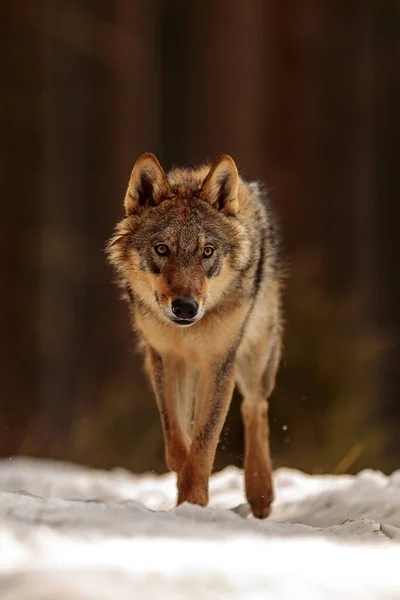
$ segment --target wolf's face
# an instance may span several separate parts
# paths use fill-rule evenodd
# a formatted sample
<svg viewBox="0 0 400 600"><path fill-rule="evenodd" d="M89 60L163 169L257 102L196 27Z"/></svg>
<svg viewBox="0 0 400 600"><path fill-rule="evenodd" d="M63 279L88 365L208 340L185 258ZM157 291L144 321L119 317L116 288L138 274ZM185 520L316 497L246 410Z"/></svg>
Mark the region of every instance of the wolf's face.
<svg viewBox="0 0 400 600"><path fill-rule="evenodd" d="M227 292L249 259L249 243L238 218L238 176L236 167L231 158L226 156L221 157L211 170L207 169L194 172L176 172L175 185L173 172L169 181L154 155L145 154L135 163L125 200L126 217L117 227L115 235L109 242L108 251L110 259L128 285L134 300L145 308L152 309L159 317L180 327L188 327L198 322L218 301Z"/></svg>

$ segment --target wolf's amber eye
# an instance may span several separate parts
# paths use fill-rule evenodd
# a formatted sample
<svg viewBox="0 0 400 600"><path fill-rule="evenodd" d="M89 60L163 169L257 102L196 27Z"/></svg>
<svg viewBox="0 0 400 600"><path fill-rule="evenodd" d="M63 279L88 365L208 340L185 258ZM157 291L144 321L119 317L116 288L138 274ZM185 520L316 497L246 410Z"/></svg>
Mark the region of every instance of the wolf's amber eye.
<svg viewBox="0 0 400 600"><path fill-rule="evenodd" d="M155 252L161 256L165 256L167 254L168 248L165 244L159 244L154 247Z"/></svg>
<svg viewBox="0 0 400 600"><path fill-rule="evenodd" d="M210 246L206 246L203 251L203 256L209 258L207 257L211 257L214 252L214 249Z"/></svg>

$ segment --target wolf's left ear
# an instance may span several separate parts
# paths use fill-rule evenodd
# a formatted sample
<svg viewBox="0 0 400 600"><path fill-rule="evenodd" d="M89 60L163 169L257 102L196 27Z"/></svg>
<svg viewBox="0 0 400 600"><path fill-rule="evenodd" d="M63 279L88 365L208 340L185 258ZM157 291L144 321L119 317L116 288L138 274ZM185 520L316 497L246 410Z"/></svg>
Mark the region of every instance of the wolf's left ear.
<svg viewBox="0 0 400 600"><path fill-rule="evenodd" d="M219 157L212 167L203 183L200 194L201 199L208 202L217 209L228 215L236 215L239 209L238 194L238 172L235 163L231 157L225 154Z"/></svg>
<svg viewBox="0 0 400 600"><path fill-rule="evenodd" d="M158 205L162 200L172 196L172 192L167 180L166 174L154 154L147 152L140 156L134 165L130 178L125 198L124 204L127 215L137 212L143 207L154 206Z"/></svg>

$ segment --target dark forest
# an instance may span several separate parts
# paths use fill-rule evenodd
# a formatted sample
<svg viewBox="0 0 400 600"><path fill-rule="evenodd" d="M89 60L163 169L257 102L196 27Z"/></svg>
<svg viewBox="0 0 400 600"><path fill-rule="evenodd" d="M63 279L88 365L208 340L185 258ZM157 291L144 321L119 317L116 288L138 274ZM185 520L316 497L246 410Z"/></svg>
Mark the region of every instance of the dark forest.
<svg viewBox="0 0 400 600"><path fill-rule="evenodd" d="M354 473L367 466L389 472L399 465L400 390L400 250L397 227L400 221L398 164L400 87L399 64L400 3L396 0L211 1L136 0L3 0L0 7L2 236L1 241L1 360L0 456L21 455L62 459L105 468L121 465L135 471L165 471L159 416L129 326L127 308L120 298L104 255L104 246L123 210L123 200L132 165L142 152L153 151L165 167L215 160L221 153L231 153L245 178L262 180L279 215L285 243L285 348L277 386L271 400L271 440L275 466L291 466L313 473ZM242 463L243 437L238 398L234 398L215 467Z"/></svg>

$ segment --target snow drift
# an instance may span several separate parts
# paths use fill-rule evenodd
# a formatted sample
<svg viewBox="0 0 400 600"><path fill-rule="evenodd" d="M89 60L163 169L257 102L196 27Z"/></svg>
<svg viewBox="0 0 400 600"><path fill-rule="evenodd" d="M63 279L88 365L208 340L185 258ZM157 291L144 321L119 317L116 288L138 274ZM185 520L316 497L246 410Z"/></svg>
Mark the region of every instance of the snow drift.
<svg viewBox="0 0 400 600"><path fill-rule="evenodd" d="M175 508L175 475L133 475L124 470L97 471L62 463L22 459L0 460L0 600L129 600L133 598L198 599L324 599L400 599L400 470L388 477L377 471L364 471L356 476L310 476L294 470L282 469L275 472L276 499L270 519L261 522L251 518L244 497L242 471L231 467L212 477L209 508L185 505Z"/></svg>

